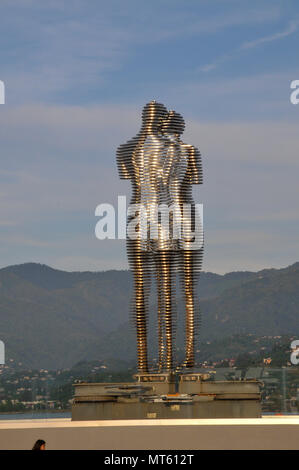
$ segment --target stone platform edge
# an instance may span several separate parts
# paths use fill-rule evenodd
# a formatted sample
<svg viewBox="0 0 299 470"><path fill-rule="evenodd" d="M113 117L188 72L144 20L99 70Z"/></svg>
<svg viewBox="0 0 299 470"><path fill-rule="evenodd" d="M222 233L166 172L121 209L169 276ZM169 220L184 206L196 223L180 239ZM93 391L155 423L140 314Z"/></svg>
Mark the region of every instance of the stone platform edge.
<svg viewBox="0 0 299 470"><path fill-rule="evenodd" d="M299 416L269 416L261 418L233 419L182 419L121 421L73 421L69 419L15 420L0 420L0 450L30 449L37 438L46 440L48 450L92 450L96 449L113 450L208 450L225 449L232 450L246 449L250 450L261 449L269 450L280 449L299 450Z"/></svg>

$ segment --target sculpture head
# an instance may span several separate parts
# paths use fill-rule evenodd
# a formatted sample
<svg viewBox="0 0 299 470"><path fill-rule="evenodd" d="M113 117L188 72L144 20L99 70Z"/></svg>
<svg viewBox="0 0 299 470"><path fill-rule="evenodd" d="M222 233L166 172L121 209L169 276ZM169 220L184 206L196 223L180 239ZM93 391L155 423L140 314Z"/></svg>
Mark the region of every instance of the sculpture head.
<svg viewBox="0 0 299 470"><path fill-rule="evenodd" d="M143 126L142 126L145 131L150 132L157 132L161 129L162 121L167 117L168 113L167 108L162 104L155 101L151 101L144 106L142 113Z"/></svg>
<svg viewBox="0 0 299 470"><path fill-rule="evenodd" d="M183 117L178 113L172 110L170 111L169 111L167 116L165 120L163 120L162 127L161 129L163 133L174 134L176 134L181 135L184 131L185 127L185 123Z"/></svg>

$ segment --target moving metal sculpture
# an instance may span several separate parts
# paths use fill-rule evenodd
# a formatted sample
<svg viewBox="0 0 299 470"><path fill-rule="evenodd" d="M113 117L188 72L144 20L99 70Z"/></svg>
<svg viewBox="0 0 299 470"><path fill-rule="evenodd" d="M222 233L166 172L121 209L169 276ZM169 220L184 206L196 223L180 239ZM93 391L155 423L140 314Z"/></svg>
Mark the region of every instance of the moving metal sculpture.
<svg viewBox="0 0 299 470"><path fill-rule="evenodd" d="M202 184L202 170L200 154L196 148L182 142L180 138L185 126L182 116L174 111L168 111L163 104L153 101L145 105L142 115L142 126L138 135L117 149L117 161L120 179L132 179L132 197L127 220L127 250L129 263L134 275L134 297L131 310L136 328L137 336L138 369L140 373L147 373L150 369L148 354L148 320L151 277L155 277L157 289L158 372L170 372L181 367L194 368L196 340L199 329L199 306L196 294L196 285L201 268L203 249L203 234L201 217L192 198L192 184ZM178 275L181 280L185 309L185 358L182 364L177 364L175 359L176 311L176 302L175 293Z"/></svg>

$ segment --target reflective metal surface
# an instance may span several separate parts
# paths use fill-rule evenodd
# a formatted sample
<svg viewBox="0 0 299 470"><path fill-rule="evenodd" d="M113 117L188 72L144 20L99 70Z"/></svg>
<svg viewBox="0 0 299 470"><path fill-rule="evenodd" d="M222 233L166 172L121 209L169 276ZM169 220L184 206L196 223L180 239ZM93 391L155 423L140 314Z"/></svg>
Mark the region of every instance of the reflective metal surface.
<svg viewBox="0 0 299 470"><path fill-rule="evenodd" d="M144 374L151 369L148 358L148 319L151 278L155 280L157 291L157 308L158 362L157 370L161 372L194 367L194 356L196 340L199 330L199 304L196 295L196 285L201 267L203 250L203 240L202 221L192 198L192 184L202 184L202 168L200 154L196 148L183 142L180 137L184 130L185 124L182 116L174 111L168 111L163 104L153 101L145 105L142 114L142 126L138 135L117 149L117 161L120 179L131 179L132 191L131 207L127 220L127 250L129 263L134 275L134 286L135 292L131 311L137 334L138 370ZM177 276L181 281L181 295L184 299L185 311L185 359L181 365L175 360L176 316L176 294ZM179 236L175 235L177 219L183 229ZM169 216L167 226L163 214ZM158 215L156 207L163 208Z"/></svg>

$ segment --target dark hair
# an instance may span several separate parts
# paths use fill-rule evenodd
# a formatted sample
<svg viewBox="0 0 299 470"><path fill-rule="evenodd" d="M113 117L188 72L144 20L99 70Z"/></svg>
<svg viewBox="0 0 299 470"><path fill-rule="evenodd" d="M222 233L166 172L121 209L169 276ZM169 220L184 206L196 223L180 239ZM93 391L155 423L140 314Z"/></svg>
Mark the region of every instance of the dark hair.
<svg viewBox="0 0 299 470"><path fill-rule="evenodd" d="M32 449L33 450L42 450L40 449L42 445L45 445L45 441L40 439L36 441Z"/></svg>

